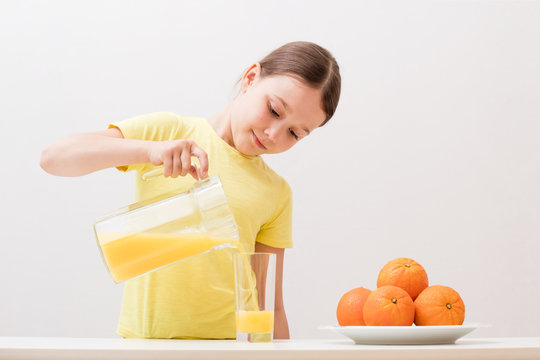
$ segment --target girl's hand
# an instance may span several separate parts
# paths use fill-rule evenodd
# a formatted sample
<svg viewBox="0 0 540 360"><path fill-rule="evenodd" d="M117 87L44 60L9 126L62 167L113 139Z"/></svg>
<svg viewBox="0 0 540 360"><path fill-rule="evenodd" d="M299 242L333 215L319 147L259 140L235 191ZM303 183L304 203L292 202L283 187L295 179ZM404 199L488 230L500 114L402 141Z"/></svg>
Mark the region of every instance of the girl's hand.
<svg viewBox="0 0 540 360"><path fill-rule="evenodd" d="M184 176L189 174L198 180L196 168L191 163L191 157L194 156L199 159L200 167L200 174L202 178L208 177L208 157L206 152L193 141L181 139L182 140L160 141L155 141L149 142L150 146L148 152L149 161L154 165L163 165L163 175L166 177L171 177L175 178L179 176Z"/></svg>

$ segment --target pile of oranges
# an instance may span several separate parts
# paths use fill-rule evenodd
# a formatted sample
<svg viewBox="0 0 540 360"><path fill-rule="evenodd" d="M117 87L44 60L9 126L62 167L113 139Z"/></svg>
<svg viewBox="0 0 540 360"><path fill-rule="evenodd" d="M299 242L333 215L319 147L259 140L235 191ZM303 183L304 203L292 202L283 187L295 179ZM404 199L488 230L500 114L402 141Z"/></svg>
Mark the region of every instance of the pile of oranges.
<svg viewBox="0 0 540 360"><path fill-rule="evenodd" d="M355 288L342 295L337 307L337 319L340 326L410 326L414 324L419 326L434 325L461 325L465 317L465 306L459 294L452 288L440 285L429 286L427 273L421 265L412 259L408 258L398 258L388 262L379 272L376 289L372 291L362 287Z"/></svg>

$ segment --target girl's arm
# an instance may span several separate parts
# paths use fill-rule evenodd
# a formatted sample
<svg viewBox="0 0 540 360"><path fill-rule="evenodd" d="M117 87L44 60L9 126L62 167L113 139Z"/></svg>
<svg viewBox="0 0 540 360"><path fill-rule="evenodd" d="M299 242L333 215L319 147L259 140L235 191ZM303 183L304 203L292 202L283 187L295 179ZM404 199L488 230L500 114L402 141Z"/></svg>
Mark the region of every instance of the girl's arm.
<svg viewBox="0 0 540 360"><path fill-rule="evenodd" d="M52 144L43 150L40 162L41 167L50 174L61 176L82 176L106 168L142 163L150 163L164 166L164 176L184 176L188 173L197 178L196 170L191 166L191 156L199 157L201 175L206 178L208 169L207 153L190 140L152 141L129 139L125 139L119 129L115 128L110 129L70 136Z"/></svg>
<svg viewBox="0 0 540 360"><path fill-rule="evenodd" d="M284 253L285 249L273 247L257 242L255 244L255 252L276 253L276 268L275 291L275 303L274 326L274 339L290 339L289 329L283 302L283 293L282 288Z"/></svg>

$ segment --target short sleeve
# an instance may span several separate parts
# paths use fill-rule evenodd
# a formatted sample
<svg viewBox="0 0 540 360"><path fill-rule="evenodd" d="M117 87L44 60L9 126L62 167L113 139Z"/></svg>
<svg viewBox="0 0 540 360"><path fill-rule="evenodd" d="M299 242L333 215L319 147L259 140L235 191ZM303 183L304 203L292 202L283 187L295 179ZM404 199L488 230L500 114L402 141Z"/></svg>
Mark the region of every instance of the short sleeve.
<svg viewBox="0 0 540 360"><path fill-rule="evenodd" d="M177 138L182 126L181 120L179 116L173 113L163 112L158 112L147 114L116 122L110 123L107 128L116 128L120 130L124 138L131 139L161 141L171 140ZM116 168L121 171L129 171L142 168L145 164L132 164L118 167Z"/></svg>
<svg viewBox="0 0 540 360"><path fill-rule="evenodd" d="M283 179L283 183L279 192L276 197L279 201L276 209L275 216L262 226L256 238L256 241L272 247L283 248L292 248L293 244L292 239L292 191L287 182Z"/></svg>

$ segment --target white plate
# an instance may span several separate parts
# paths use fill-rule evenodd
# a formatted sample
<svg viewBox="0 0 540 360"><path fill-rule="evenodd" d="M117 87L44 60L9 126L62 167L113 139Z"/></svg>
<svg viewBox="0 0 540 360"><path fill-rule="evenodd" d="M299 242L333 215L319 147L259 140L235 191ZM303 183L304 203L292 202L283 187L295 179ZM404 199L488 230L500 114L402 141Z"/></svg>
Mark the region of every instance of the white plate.
<svg viewBox="0 0 540 360"><path fill-rule="evenodd" d="M319 327L319 329L326 329L334 331L351 339L357 344L382 345L425 345L448 344L454 344L456 340L478 328L480 324L471 323L462 325L448 326L351 326L327 326Z"/></svg>

